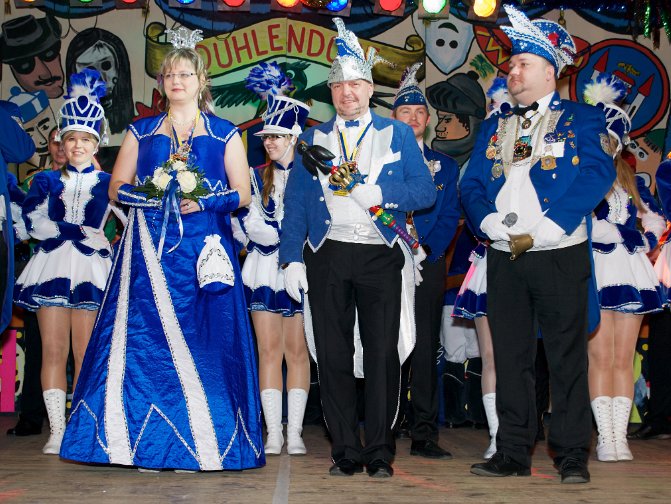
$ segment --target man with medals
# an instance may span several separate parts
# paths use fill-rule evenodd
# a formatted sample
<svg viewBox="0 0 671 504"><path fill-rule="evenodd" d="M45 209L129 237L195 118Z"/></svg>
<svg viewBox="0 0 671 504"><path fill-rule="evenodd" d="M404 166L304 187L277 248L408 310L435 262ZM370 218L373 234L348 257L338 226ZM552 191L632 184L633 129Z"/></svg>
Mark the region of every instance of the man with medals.
<svg viewBox="0 0 671 504"><path fill-rule="evenodd" d="M412 413L410 417L411 455L437 459L449 459L452 455L437 444L439 434L437 425L438 405L436 360L440 338L446 272L445 253L454 235L461 213L457 195L458 165L451 157L428 148L422 139L430 121L430 117L425 97L418 85L416 73L422 63L418 63L409 68L404 75L394 101L392 116L412 127L415 139L421 149L432 176L436 190L436 203L427 209L409 213L408 226L421 245L414 257L423 279L415 291L415 315L416 337L415 348L403 367L403 377L409 378Z"/></svg>
<svg viewBox="0 0 671 504"><path fill-rule="evenodd" d="M489 461L473 465L470 472L482 476L530 475L531 458L537 427L534 384L536 340L538 332L542 333L550 371L553 409L548 444L563 483L585 483L591 479L586 465L592 430L587 377L587 335L599 322L590 240L592 210L610 188L616 176L609 150L602 147L599 139L606 134L603 111L590 106L559 99L555 83L563 67L572 63L576 48L570 34L559 24L541 19L531 21L514 7L504 6L512 26L503 28L513 44L506 87L519 104L514 110L483 122L470 164L460 184L460 195L471 227L480 236L491 241L487 259L487 300L496 366L496 403L500 421L497 438L497 452Z"/></svg>
<svg viewBox="0 0 671 504"><path fill-rule="evenodd" d="M285 270L285 287L290 296L298 300L310 290L305 304L306 320L311 312L321 397L325 420L331 436L333 465L328 472L334 476L348 476L362 472L364 464L370 477L380 478L393 476L392 462L395 452L393 429L398 416L400 365L412 348L414 333L412 310L415 279L412 257L407 246L393 229L384 225L369 209L378 206L402 224L407 212L432 206L436 197L436 190L410 127L397 121L376 116L368 107L373 91L372 66L380 60L371 47L366 56L354 33L346 29L342 20L336 17L338 55L333 62L328 79L336 117L303 133L298 141L307 144L289 177L285 195L285 212L279 260ZM362 370L365 377L365 441L363 445L359 434L355 370L355 322L357 322L362 352ZM316 169L315 157L327 150L334 154L333 165L357 177L357 184L349 193L337 185L331 185L335 180ZM409 341L399 337L399 331L410 334Z"/></svg>

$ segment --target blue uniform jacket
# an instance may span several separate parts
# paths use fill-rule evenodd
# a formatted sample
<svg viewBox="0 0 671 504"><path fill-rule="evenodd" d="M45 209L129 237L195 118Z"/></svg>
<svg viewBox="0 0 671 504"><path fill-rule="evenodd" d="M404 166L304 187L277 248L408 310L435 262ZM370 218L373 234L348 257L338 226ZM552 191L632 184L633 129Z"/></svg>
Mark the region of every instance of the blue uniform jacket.
<svg viewBox="0 0 671 504"><path fill-rule="evenodd" d="M12 226L10 199L8 180L7 163L22 163L31 157L35 150L34 142L28 134L24 132L19 122L20 113L17 105L4 101L0 101L0 145L0 193L3 197L4 211L6 218L2 224L2 230L7 251L7 264L0 267L4 267L7 281L5 291L0 293L2 300L0 319L0 333L4 330L10 322L13 302L14 274L14 232Z"/></svg>
<svg viewBox="0 0 671 504"><path fill-rule="evenodd" d="M436 199L436 189L415 138L412 129L407 125L396 120L380 117L371 111L373 133L372 156L369 178L377 176L376 184L381 187L383 201L381 207L394 216L399 226L405 226L406 212L430 207ZM327 237L331 224L331 216L326 204L320 177L312 176L303 166L301 157L297 156L285 190L285 212L282 224L279 263L302 262L302 253L306 238L311 248L316 252ZM334 131L335 118L327 122L309 129L298 138L310 145L322 145L334 154L338 153L338 139ZM371 217L389 247L396 241L398 235L392 230Z"/></svg>
<svg viewBox="0 0 671 504"><path fill-rule="evenodd" d="M572 234L585 217L589 236L591 232L591 213L610 188L616 176L613 160L609 152L604 112L592 106L559 99L559 95L555 92L546 113L559 115L554 129L544 135L549 139L564 142L564 155L555 159L556 167L544 170L539 159L531 168L530 177L545 215L563 229L566 234ZM488 119L481 124L469 165L460 183L460 196L470 225L477 235L486 239L480 228L482 220L491 213L496 212L495 200L505 181L505 176L496 177L492 169L496 160L486 157L487 148L496 144L498 124L513 115L513 111ZM589 325L591 331L599 323L599 309L595 279L592 273L589 296L590 302Z"/></svg>
<svg viewBox="0 0 671 504"><path fill-rule="evenodd" d="M446 251L454 235L460 216L461 211L457 194L457 184L459 173L459 167L455 160L444 154L430 149L424 144L424 156L429 162L434 161L440 162L440 171L435 172L434 183L436 190L436 201L432 207L414 212L413 219L419 238L420 244L429 246L431 253L427 259L433 263Z"/></svg>
<svg viewBox="0 0 671 504"><path fill-rule="evenodd" d="M667 220L671 220L671 158L666 158L659 166L656 172L655 177L657 188L657 192L661 202L664 214Z"/></svg>

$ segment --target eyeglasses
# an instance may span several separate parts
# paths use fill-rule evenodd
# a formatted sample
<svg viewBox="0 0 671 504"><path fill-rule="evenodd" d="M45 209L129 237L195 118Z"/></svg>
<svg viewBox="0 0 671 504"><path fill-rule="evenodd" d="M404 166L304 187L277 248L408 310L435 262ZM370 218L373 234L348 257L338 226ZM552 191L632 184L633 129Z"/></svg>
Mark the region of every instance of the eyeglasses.
<svg viewBox="0 0 671 504"><path fill-rule="evenodd" d="M196 73L194 72L181 72L179 73L168 73L163 75L163 79L167 81L170 80L175 80L173 79L178 78L181 80L186 80L186 79L196 75Z"/></svg>
<svg viewBox="0 0 671 504"><path fill-rule="evenodd" d="M280 135L272 134L268 134L266 135L261 135L262 141L270 140L273 141L279 140L278 139L287 137L287 135Z"/></svg>

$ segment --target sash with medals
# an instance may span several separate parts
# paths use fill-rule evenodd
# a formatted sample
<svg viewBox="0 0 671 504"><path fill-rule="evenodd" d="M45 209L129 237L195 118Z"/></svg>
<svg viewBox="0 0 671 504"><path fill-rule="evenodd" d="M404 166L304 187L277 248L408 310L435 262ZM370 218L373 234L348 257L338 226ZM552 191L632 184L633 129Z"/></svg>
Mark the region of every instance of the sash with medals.
<svg viewBox="0 0 671 504"><path fill-rule="evenodd" d="M360 148L366 136L372 125L372 120L366 126L359 134L352 151L350 153L344 132L336 127L338 133L341 156L344 162L340 165L347 165L347 172L350 174L358 174L358 158L360 154ZM341 186L332 184L329 184L329 188L333 190L334 195L343 196L349 196L349 191ZM359 183L363 183L364 176L359 174L357 182Z"/></svg>

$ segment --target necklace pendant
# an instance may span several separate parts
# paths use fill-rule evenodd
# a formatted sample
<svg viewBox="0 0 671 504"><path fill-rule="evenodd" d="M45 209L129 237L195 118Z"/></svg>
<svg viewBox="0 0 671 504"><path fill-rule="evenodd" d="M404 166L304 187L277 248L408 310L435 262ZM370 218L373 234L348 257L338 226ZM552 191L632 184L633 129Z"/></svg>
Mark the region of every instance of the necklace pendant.
<svg viewBox="0 0 671 504"><path fill-rule="evenodd" d="M527 129L530 128L532 123L531 118L525 118L522 123L522 125L521 125L523 129Z"/></svg>

